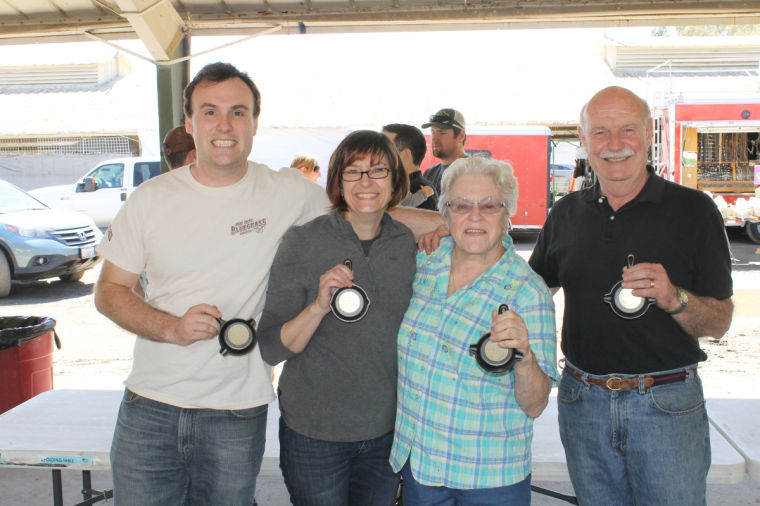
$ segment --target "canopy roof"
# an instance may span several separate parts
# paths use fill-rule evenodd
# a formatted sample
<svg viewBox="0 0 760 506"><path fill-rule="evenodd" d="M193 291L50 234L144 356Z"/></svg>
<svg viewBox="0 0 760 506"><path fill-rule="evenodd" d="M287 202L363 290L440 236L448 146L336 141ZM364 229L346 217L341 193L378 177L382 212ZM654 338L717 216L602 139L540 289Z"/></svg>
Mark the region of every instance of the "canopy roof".
<svg viewBox="0 0 760 506"><path fill-rule="evenodd" d="M525 28L567 26L635 26L705 24L760 24L760 8L757 1L739 0L488 0L116 0L0 0L0 43L13 43L55 39L78 40L86 38L141 38L157 62L168 62L185 33L206 35L239 32L253 33L270 30L285 33L304 33L358 31L379 31Z"/></svg>

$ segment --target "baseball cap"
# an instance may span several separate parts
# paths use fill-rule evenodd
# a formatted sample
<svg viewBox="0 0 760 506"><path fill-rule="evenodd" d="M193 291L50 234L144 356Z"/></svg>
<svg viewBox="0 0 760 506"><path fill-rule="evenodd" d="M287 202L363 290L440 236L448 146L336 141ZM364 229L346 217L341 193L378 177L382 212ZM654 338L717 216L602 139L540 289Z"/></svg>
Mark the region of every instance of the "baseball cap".
<svg viewBox="0 0 760 506"><path fill-rule="evenodd" d="M167 132L162 145L162 150L164 157L178 152L188 151L195 148L194 141L192 137L186 131L184 126L178 126Z"/></svg>
<svg viewBox="0 0 760 506"><path fill-rule="evenodd" d="M440 110L436 114L429 116L429 122L422 125L422 128L427 128L431 126L435 126L439 128L449 129L452 128L458 128L465 131L465 121L463 116L460 112L450 108L445 108Z"/></svg>

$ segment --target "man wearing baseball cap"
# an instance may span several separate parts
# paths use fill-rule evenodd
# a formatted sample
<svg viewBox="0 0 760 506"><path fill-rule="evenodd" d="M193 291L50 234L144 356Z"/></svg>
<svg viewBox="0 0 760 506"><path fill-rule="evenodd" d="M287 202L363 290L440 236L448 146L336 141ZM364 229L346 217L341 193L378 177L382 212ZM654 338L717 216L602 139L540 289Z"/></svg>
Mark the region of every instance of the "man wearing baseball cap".
<svg viewBox="0 0 760 506"><path fill-rule="evenodd" d="M162 144L162 154L166 163L170 169L175 169L189 164L195 161L196 157L196 151L193 137L187 133L184 124L168 131Z"/></svg>
<svg viewBox="0 0 760 506"><path fill-rule="evenodd" d="M450 164L457 159L466 157L464 146L466 138L464 117L460 112L450 108L443 108L430 117L428 122L422 125L422 128L431 128L431 146L433 155L441 160L441 162L428 168L423 175L431 182L436 194L440 194L440 186L443 173Z"/></svg>

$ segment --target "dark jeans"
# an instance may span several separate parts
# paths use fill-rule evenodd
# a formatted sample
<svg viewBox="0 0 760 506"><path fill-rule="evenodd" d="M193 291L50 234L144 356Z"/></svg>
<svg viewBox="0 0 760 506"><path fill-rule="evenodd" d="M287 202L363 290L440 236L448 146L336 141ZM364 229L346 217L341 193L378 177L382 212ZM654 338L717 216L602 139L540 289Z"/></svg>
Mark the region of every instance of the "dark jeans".
<svg viewBox="0 0 760 506"><path fill-rule="evenodd" d="M184 409L145 398L126 390L119 412L111 450L111 460L114 488L114 497L116 506L213 505L250 506L254 501L256 479L261 465L265 444L267 405L238 410Z"/></svg>
<svg viewBox="0 0 760 506"><path fill-rule="evenodd" d="M296 506L390 506L394 504L400 477L393 472L389 463L389 457L393 439L393 432L370 440L351 442L330 442L306 437L288 428L281 416L280 421L280 465L292 503Z"/></svg>
<svg viewBox="0 0 760 506"><path fill-rule="evenodd" d="M477 489L454 489L442 486L431 486L423 485L416 481L411 471L408 460L400 472L404 480L403 493L404 506L460 506L464 505L481 506L505 506L530 505L531 499L531 474L520 482L510 485L501 487Z"/></svg>

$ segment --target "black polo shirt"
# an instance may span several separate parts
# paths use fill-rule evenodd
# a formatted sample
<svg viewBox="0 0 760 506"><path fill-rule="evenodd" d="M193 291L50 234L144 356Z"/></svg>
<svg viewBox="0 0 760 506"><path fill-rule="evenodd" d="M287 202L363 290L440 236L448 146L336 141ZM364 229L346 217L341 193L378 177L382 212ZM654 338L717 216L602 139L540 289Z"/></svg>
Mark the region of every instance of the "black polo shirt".
<svg viewBox="0 0 760 506"><path fill-rule="evenodd" d="M561 349L568 360L583 370L593 374L625 373L630 374L669 370L705 360L706 356L695 339L687 334L670 315L653 305L639 319L627 320L617 316L603 298L621 278L629 254L633 254L635 263L661 263L673 283L697 295L726 299L732 295L730 253L721 215L710 197L701 192L672 183L652 174L639 195L615 212L601 194L599 185L563 197L552 207L529 262L550 287L563 287L565 302Z"/></svg>

